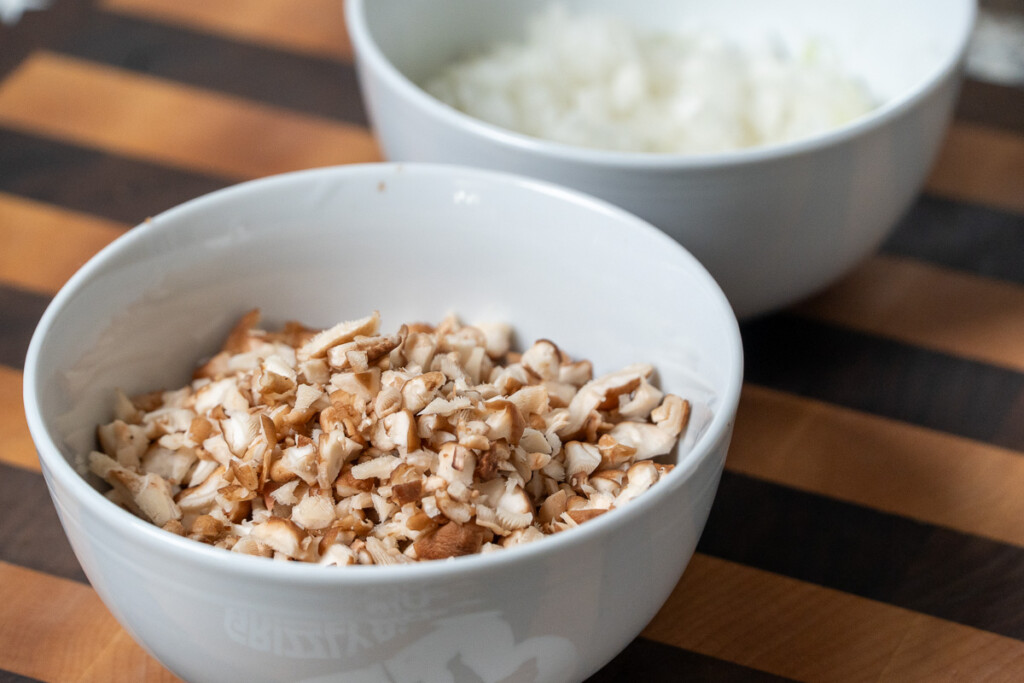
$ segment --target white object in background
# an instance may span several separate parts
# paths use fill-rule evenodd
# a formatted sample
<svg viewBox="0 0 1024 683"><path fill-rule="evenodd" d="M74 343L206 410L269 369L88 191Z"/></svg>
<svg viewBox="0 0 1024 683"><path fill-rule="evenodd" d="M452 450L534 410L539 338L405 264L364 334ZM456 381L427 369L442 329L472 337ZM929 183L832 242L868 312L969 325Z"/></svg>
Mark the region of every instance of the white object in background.
<svg viewBox="0 0 1024 683"><path fill-rule="evenodd" d="M9 25L14 25L19 21L25 11L35 11L44 10L49 7L51 0L0 0L0 22Z"/></svg>
<svg viewBox="0 0 1024 683"><path fill-rule="evenodd" d="M1011 86L1024 86L1024 13L999 13L980 9L977 23L971 39L966 58L966 69L969 76L976 79Z"/></svg>
<svg viewBox="0 0 1024 683"><path fill-rule="evenodd" d="M371 0L348 0L344 6L364 98L384 155L391 160L453 163L512 172L555 182L610 201L658 226L693 253L719 282L739 317L752 317L797 302L841 277L879 247L918 195L943 140L959 88L962 59L974 20L973 0L828 0L782 0L770 3L728 0L718 2L642 0L562 0L570 12L612 12L641 26L694 31L705 27L736 42L777 35L788 47L801 45L809 35L827 43L850 74L863 80L882 104L853 122L801 140L744 150L692 155L628 153L582 148L533 138L474 119L440 102L416 85L460 57L493 42L515 38L530 15L548 3L538 0Z"/></svg>

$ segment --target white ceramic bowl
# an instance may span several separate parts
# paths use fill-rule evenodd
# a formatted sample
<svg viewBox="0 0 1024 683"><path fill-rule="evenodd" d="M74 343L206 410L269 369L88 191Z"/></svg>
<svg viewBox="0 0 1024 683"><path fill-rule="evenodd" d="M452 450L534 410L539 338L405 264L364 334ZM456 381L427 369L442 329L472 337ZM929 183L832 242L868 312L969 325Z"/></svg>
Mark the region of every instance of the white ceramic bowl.
<svg viewBox="0 0 1024 683"><path fill-rule="evenodd" d="M525 20L551 0L349 0L345 6L361 84L370 116L386 157L398 161L439 161L505 170L556 182L611 201L650 221L686 246L716 277L741 319L780 308L810 294L838 278L879 246L919 191L942 140L959 86L959 66L974 18L974 0L862 0L784 0L780 2L620 0L564 0L569 11L614 13L645 27L714 30L736 41L770 35L796 45L809 36L831 44L851 73L863 79L882 104L870 114L843 127L801 141L748 150L692 156L621 153L573 147L520 135L474 119L436 100L417 86L450 62L497 40L519 37Z"/></svg>
<svg viewBox="0 0 1024 683"><path fill-rule="evenodd" d="M672 590L691 556L711 506L725 458L741 385L742 353L737 323L721 291L698 262L664 234L614 206L537 181L453 167L381 164L313 170L250 182L186 203L136 227L86 264L53 299L32 340L25 367L25 403L29 424L56 508L77 556L101 598L130 633L173 672L192 681L336 680L442 680L455 658L479 680L501 680L522 666L535 667L540 681L581 680L609 660L645 626ZM655 363L664 389L709 402L713 414L695 446L666 478L631 504L560 535L490 554L407 566L334 568L271 561L218 550L165 532L114 506L69 464L94 446L94 425L109 420L114 387L130 393L185 385L197 359L215 350L239 313L261 306L268 327L293 319L323 327L379 308L385 332L408 320L438 321L451 310L467 321L486 319L514 322L520 343L546 337L605 372L639 359Z"/></svg>

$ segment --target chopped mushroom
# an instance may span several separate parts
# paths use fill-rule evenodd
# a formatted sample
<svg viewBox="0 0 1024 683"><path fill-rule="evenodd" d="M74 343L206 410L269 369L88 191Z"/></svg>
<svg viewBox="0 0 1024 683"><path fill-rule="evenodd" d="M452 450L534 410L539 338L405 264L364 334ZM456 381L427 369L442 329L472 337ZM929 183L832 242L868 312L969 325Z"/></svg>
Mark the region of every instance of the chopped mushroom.
<svg viewBox="0 0 1024 683"><path fill-rule="evenodd" d="M99 449L89 456L89 468L113 487L107 498L174 534L243 554L336 566L409 563L491 551L525 543L583 524L641 495L673 469L671 464L651 459L670 453L689 425L690 402L653 386L653 366L638 363L594 379L591 361L572 359L553 342L541 338L520 355L511 351L512 329L506 324L464 325L452 315L434 327L421 323L403 324L395 334L380 335L378 313L319 331L292 322L276 333L258 329L259 311L249 311L235 326L220 352L201 365L185 388L130 397L115 391L112 421L97 428Z"/></svg>

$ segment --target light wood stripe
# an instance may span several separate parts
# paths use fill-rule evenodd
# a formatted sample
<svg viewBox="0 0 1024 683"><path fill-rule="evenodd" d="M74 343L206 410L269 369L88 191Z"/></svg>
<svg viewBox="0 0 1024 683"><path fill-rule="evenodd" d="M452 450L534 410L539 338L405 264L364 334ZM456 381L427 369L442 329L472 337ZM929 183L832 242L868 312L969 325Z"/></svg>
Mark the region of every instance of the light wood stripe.
<svg viewBox="0 0 1024 683"><path fill-rule="evenodd" d="M129 226L3 193L0 193L0 242L5 246L0 252L0 282L47 294L54 294L79 267L93 255L126 230Z"/></svg>
<svg viewBox="0 0 1024 683"><path fill-rule="evenodd" d="M645 637L796 680L840 683L974 680L1015 681L1024 667L1024 643L943 620L700 554L696 554L672 596L644 632Z"/></svg>
<svg viewBox="0 0 1024 683"><path fill-rule="evenodd" d="M3 434L3 446L0 450L0 462L39 472L40 467L35 449L27 425L22 397L23 377L22 372L0 365L0 434Z"/></svg>
<svg viewBox="0 0 1024 683"><path fill-rule="evenodd" d="M838 284L797 308L796 312L873 334L891 338L914 345L1024 372L1024 288L1015 284L996 281L900 257L877 256L870 259Z"/></svg>
<svg viewBox="0 0 1024 683"><path fill-rule="evenodd" d="M237 40L247 41L307 54L347 60L351 60L351 47L345 27L342 0L190 0L104 0L99 4L102 9L168 23Z"/></svg>
<svg viewBox="0 0 1024 683"><path fill-rule="evenodd" d="M368 129L318 118L51 53L37 53L21 64L0 86L0 125L69 141L144 160L237 179L251 178L299 169L380 159L379 149Z"/></svg>
<svg viewBox="0 0 1024 683"><path fill-rule="evenodd" d="M0 640L4 645L0 650L0 669L48 681L174 681L178 680L140 648L119 625L91 588L79 583L0 562ZM49 605L48 609L39 609L39 605Z"/></svg>
<svg viewBox="0 0 1024 683"><path fill-rule="evenodd" d="M928 191L954 199L982 204L1018 213L1024 213L1024 138L1011 132L959 121L952 126L927 184Z"/></svg>
<svg viewBox="0 0 1024 683"><path fill-rule="evenodd" d="M1021 453L749 384L744 387L727 464L729 470L863 506L1014 545L1024 547L1024 497L1024 458Z"/></svg>

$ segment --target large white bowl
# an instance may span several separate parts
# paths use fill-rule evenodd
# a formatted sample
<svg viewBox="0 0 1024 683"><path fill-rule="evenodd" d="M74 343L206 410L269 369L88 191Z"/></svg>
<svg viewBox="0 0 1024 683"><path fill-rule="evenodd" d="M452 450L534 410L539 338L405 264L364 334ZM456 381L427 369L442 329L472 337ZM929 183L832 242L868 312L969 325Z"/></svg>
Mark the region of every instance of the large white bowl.
<svg viewBox="0 0 1024 683"><path fill-rule="evenodd" d="M167 667L189 681L335 680L441 681L452 667L486 681L501 680L523 667L542 681L582 680L621 650L650 620L678 581L703 529L726 456L741 384L742 354L737 322L719 288L695 259L657 229L610 205L542 182L462 168L383 164L314 170L254 181L188 202L134 228L86 264L54 298L32 340L25 366L25 409L51 495L75 552L100 597L131 634ZM260 306L270 327L292 318L322 327L380 309L385 332L408 320L438 321L451 310L466 320L505 320L515 324L521 344L549 337L571 354L592 359L598 372L639 360L654 362L664 389L707 402L714 414L695 445L662 482L624 508L534 544L483 555L414 565L334 568L271 561L219 550L167 533L111 504L71 464L94 446L95 424L109 420L114 387L133 392L184 386L197 359L215 350L239 313Z"/></svg>
<svg viewBox="0 0 1024 683"><path fill-rule="evenodd" d="M975 16L974 0L785 0L780 2L621 0L563 0L569 11L614 13L645 27L713 30L737 41L773 35L795 46L809 36L831 44L852 73L863 79L882 104L869 115L833 131L791 143L739 151L694 156L623 153L579 148L520 135L474 119L435 99L417 86L448 63L495 41L520 36L526 19L551 0L348 0L345 8L366 105L386 158L401 161L442 161L510 171L557 182L609 200L650 221L686 246L716 278L741 318L777 309L815 292L843 274L878 247L920 190L945 132L959 85L959 67Z"/></svg>

